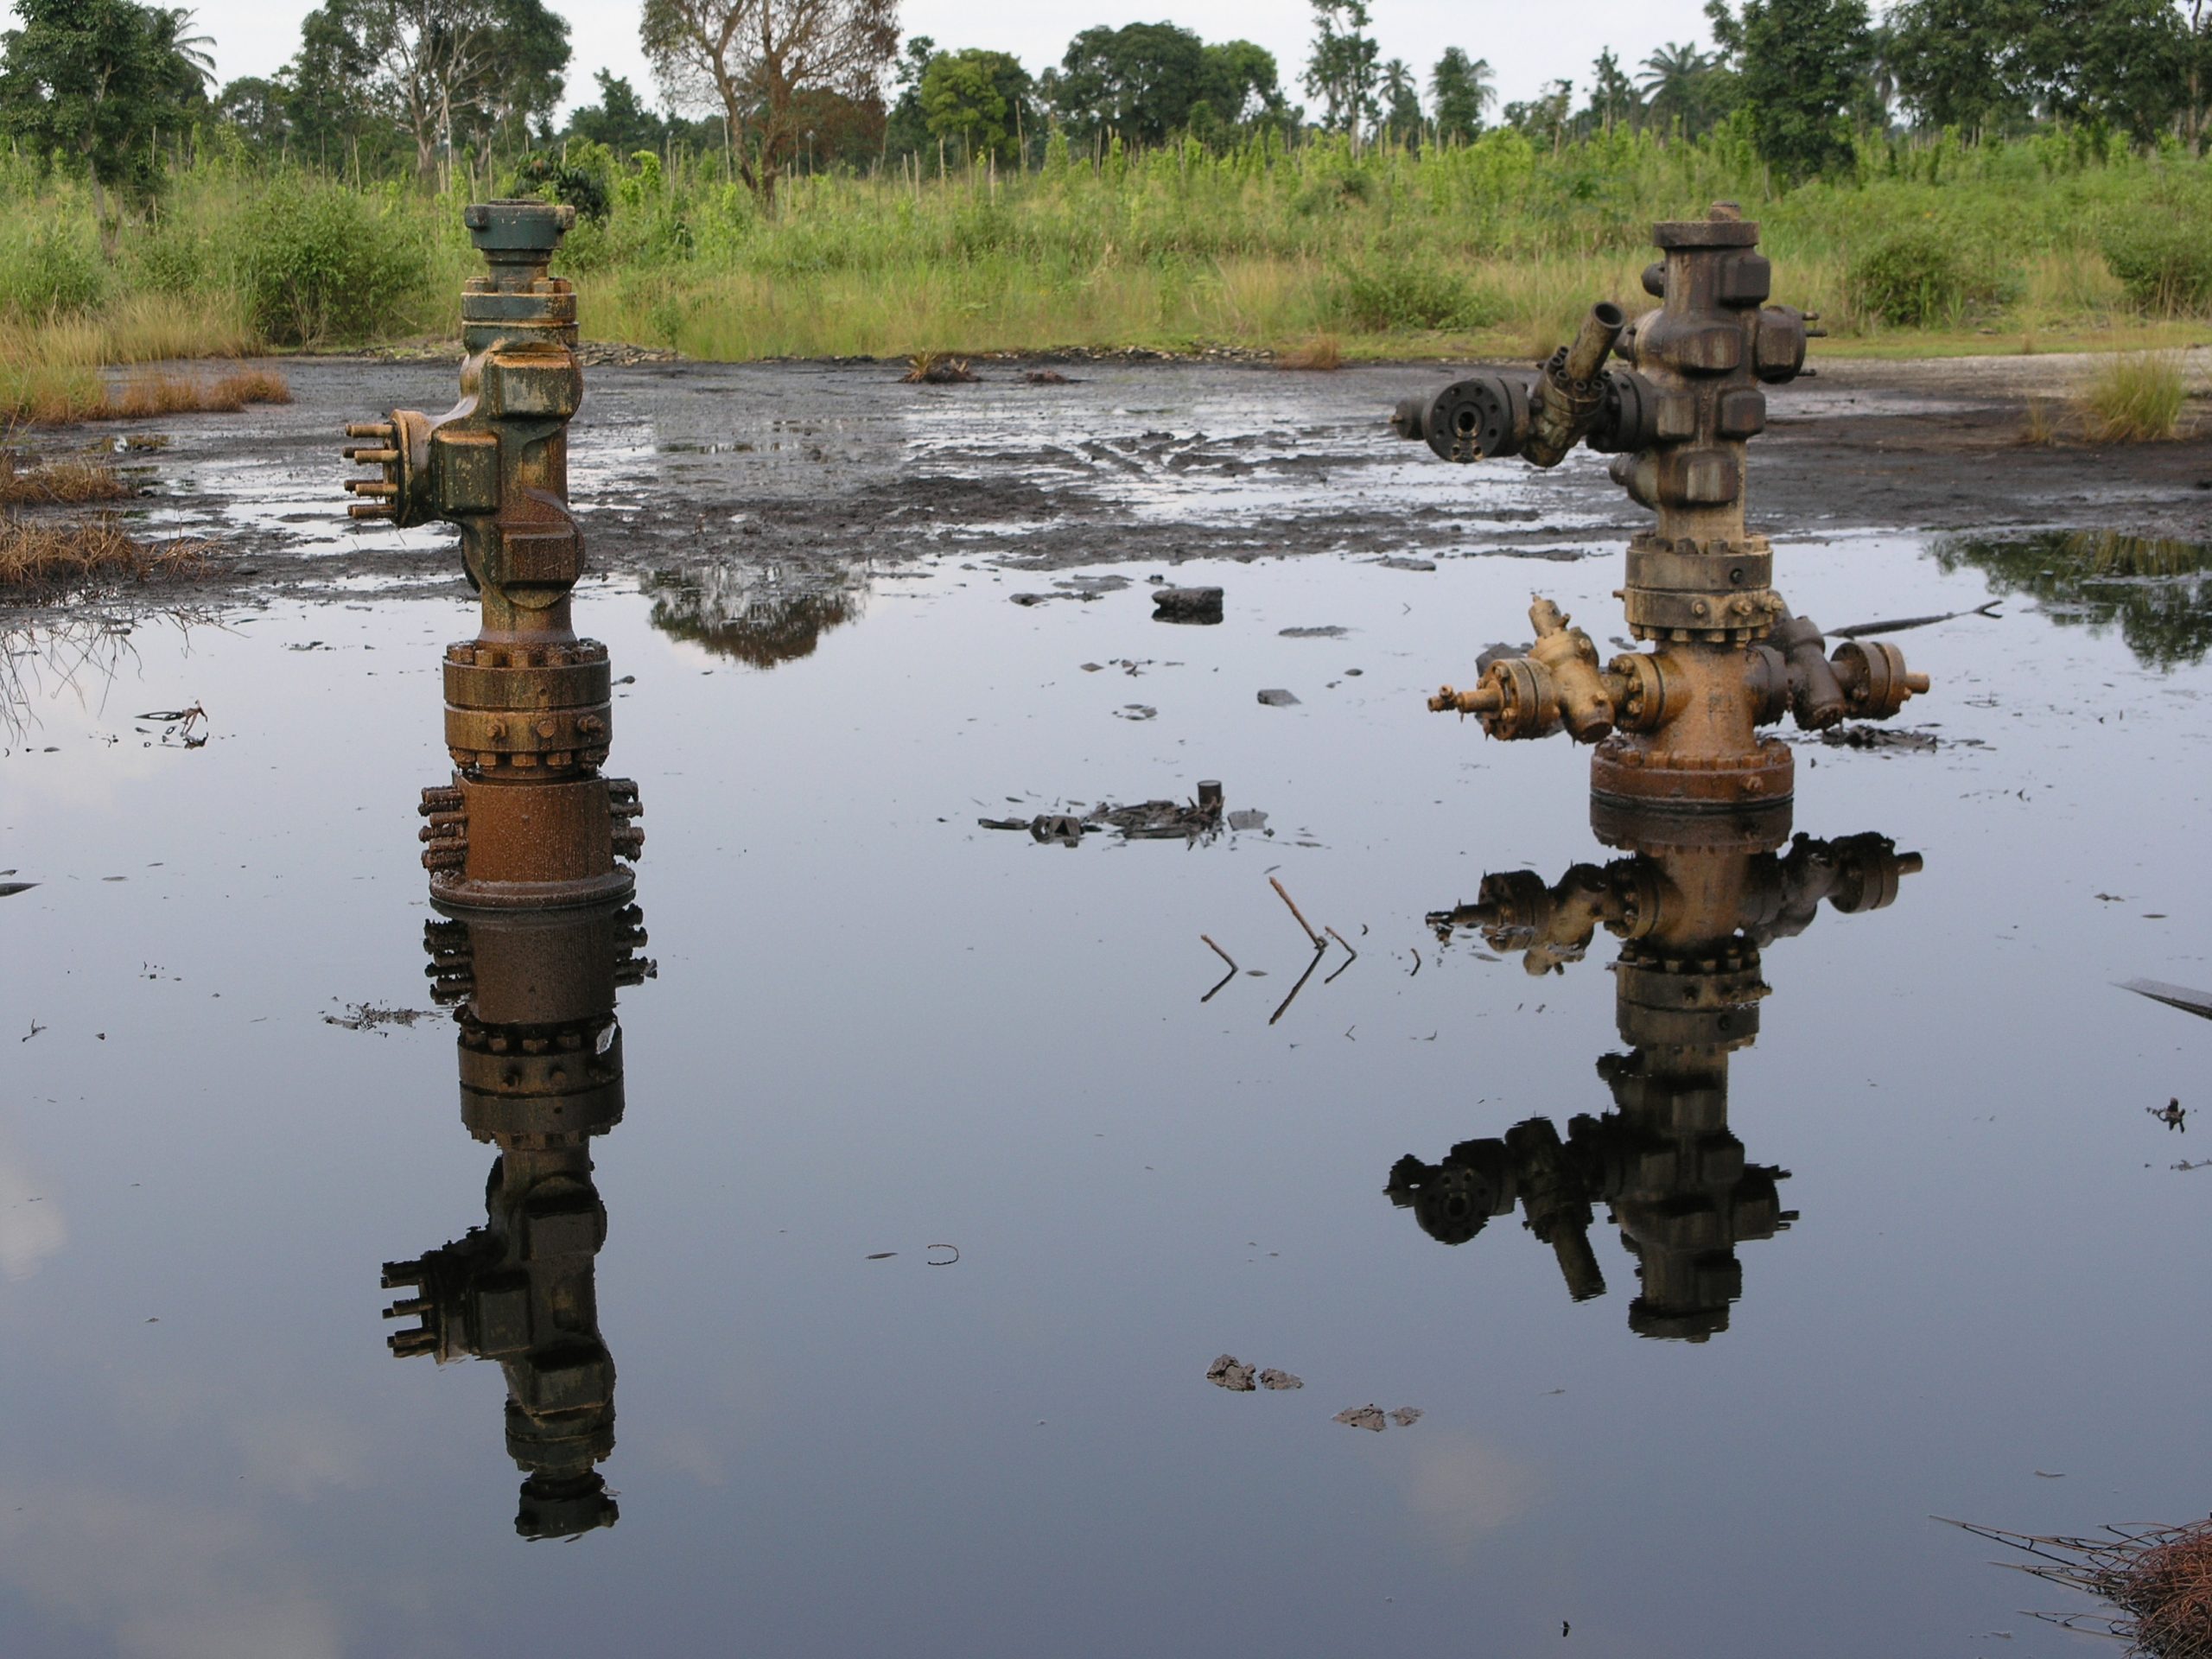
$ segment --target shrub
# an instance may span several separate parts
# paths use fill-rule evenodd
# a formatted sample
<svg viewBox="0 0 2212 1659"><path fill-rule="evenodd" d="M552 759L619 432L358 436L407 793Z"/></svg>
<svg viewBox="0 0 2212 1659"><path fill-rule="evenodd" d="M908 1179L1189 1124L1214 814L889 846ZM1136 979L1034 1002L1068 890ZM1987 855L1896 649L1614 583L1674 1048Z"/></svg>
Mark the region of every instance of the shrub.
<svg viewBox="0 0 2212 1659"><path fill-rule="evenodd" d="M169 229L147 240L137 250L137 267L145 287L160 293L178 296L189 294L199 289L207 278L207 264L202 243L189 235Z"/></svg>
<svg viewBox="0 0 2212 1659"><path fill-rule="evenodd" d="M2133 215L2109 227L2101 241L2105 260L2132 303L2145 310L2167 315L2212 307L2212 240L2199 213Z"/></svg>
<svg viewBox="0 0 2212 1659"><path fill-rule="evenodd" d="M20 317L38 321L92 309L106 296L108 276L91 235L67 229L49 220L23 241L0 248L0 304Z"/></svg>
<svg viewBox="0 0 2212 1659"><path fill-rule="evenodd" d="M1847 292L1854 308L1866 315L1900 327L1923 326L1954 319L1967 296L1968 287L1965 263L1949 238L1932 227L1914 226L1886 235L1850 262L1846 276Z"/></svg>
<svg viewBox="0 0 2212 1659"><path fill-rule="evenodd" d="M256 223L256 242L245 257L248 300L255 326L273 342L305 346L361 340L393 330L401 322L406 300L429 279L428 253L404 223L379 208L373 198L332 186L294 186L274 188L264 199Z"/></svg>
<svg viewBox="0 0 2212 1659"><path fill-rule="evenodd" d="M1375 332L1484 327L1499 320L1502 311L1491 296L1478 292L1459 275L1428 264L1401 259L1381 259L1340 270L1335 297L1337 308L1349 327Z"/></svg>
<svg viewBox="0 0 2212 1659"><path fill-rule="evenodd" d="M2175 436L2187 395L2180 361L2171 353L2150 353L2112 357L2098 366L2082 397L2085 429L2092 440L2109 443L2163 441Z"/></svg>

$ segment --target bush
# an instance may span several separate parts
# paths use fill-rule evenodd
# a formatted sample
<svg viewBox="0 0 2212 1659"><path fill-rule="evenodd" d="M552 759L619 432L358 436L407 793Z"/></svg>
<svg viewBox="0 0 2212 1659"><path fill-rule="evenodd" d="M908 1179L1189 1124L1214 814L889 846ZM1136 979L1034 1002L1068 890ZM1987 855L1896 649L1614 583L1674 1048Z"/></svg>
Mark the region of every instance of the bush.
<svg viewBox="0 0 2212 1659"><path fill-rule="evenodd" d="M200 289L208 276L206 254L200 241L188 234L169 229L147 240L137 251L136 259L138 273L144 285L154 291L174 296L188 295Z"/></svg>
<svg viewBox="0 0 2212 1659"><path fill-rule="evenodd" d="M2102 240L2102 250L2107 264L2133 303L2144 310L2167 315L2187 311L2201 311L2212 305L2212 235L2208 235L2201 213L2180 213L2131 217L2110 227Z"/></svg>
<svg viewBox="0 0 2212 1659"><path fill-rule="evenodd" d="M257 240L245 257L246 296L254 325L273 343L306 346L360 340L393 331L403 322L405 302L427 283L429 273L428 252L406 225L370 197L334 186L295 186L275 188L264 198L255 226Z"/></svg>
<svg viewBox="0 0 2212 1659"><path fill-rule="evenodd" d="M1460 276L1432 265L1401 259L1383 259L1340 270L1335 298L1337 309L1348 325L1362 331L1382 332L1484 327L1499 320L1502 311L1491 296L1478 292Z"/></svg>
<svg viewBox="0 0 2212 1659"><path fill-rule="evenodd" d="M1967 298L1968 285L1965 264L1949 238L1932 227L1916 226L1890 233L1850 262L1846 276L1847 292L1855 310L1893 326L1918 327L1954 319Z"/></svg>
<svg viewBox="0 0 2212 1659"><path fill-rule="evenodd" d="M37 321L93 309L105 296L109 278L89 229L79 233L48 221L24 241L0 247L0 304L19 317Z"/></svg>
<svg viewBox="0 0 2212 1659"><path fill-rule="evenodd" d="M2109 358L2097 367L2082 397L2086 430L2093 441L2110 443L2164 441L2176 436L2187 395L2180 360L2173 354L2155 353Z"/></svg>

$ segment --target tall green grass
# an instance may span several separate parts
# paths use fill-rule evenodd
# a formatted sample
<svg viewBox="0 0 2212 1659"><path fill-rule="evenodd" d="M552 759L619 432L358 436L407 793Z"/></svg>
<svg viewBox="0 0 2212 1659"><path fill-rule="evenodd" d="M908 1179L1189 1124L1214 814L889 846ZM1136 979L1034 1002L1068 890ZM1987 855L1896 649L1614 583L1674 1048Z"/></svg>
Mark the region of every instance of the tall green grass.
<svg viewBox="0 0 2212 1659"><path fill-rule="evenodd" d="M720 359L1125 346L1285 350L1327 335L1352 356L1547 350L1598 296L1636 298L1653 219L1700 215L1713 200L1735 200L1762 223L1780 300L1824 313L1837 340L1910 350L1995 334L2164 344L2195 334L2212 305L2212 165L2173 149L2142 155L2080 135L2048 134L2008 144L1865 145L1853 176L1777 192L1740 131L1729 129L1690 144L1623 130L1549 154L1507 130L1424 152L1264 138L1221 152L1192 143L1141 153L1052 151L1042 170L1013 175L990 166L792 178L771 217L709 157L616 157L589 145L571 149L566 163L597 175L609 215L576 226L558 266L579 281L586 333ZM476 265L451 199L261 169L215 143L175 178L156 219L126 232L116 262L101 260L81 191L0 156L0 331L93 328L110 356L143 353L150 318L200 319L216 351L249 340L313 347L451 334L457 285Z"/></svg>

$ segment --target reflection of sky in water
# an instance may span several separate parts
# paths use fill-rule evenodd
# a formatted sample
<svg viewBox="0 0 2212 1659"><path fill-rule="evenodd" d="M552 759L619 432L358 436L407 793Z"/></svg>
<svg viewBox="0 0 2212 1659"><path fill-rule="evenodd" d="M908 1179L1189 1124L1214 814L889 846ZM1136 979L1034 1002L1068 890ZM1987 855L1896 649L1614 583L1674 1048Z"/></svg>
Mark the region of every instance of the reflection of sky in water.
<svg viewBox="0 0 2212 1659"><path fill-rule="evenodd" d="M641 515L772 509L779 499L884 489L896 481L988 480L995 493L1026 486L1139 526L1186 524L1231 536L1249 527L1254 548L1271 548L1290 517L1327 546L1332 513L1404 515L1407 550L1478 550L1486 524L1525 531L1539 521L1561 541L1619 514L1618 494L1573 489L1567 480L1602 471L1605 459L1578 452L1550 479L1519 465L1453 467L1390 435L1383 421L1397 392L1437 382L1445 371L1421 368L1312 378L1249 370L1142 371L1102 365L1075 388L1026 387L1011 369L990 365L983 385L948 388L899 386L895 365L826 370L801 365L752 371L717 367L636 378L596 370L570 454L570 492L590 535L613 535ZM448 531L355 524L346 518L335 416L313 373L350 373L360 397L442 410L452 391L446 365L302 365L302 404L215 423L183 423L147 474L157 493L142 505L156 533L257 532L309 557L342 553L420 556L436 576ZM868 511L892 526L912 518L918 543L1011 550L1037 518L1028 513L962 522L895 496L870 495Z"/></svg>
<svg viewBox="0 0 2212 1659"><path fill-rule="evenodd" d="M1586 828L1583 758L1560 743L1496 746L1420 700L1522 624L1531 580L1608 634L1614 560L1399 571L1320 558L1178 568L1229 589L1222 627L1156 626L1142 581L1092 603L1007 604L1038 579L939 563L766 673L652 630L642 600L596 585L579 613L615 653L616 770L641 781L649 842L639 892L661 977L623 995L628 1115L594 1150L611 1228L598 1264L599 1320L619 1370L618 1527L557 1550L518 1542L496 1368L394 1363L382 1351L377 1268L480 1222L489 1154L458 1122L450 1027L348 1033L321 1018L353 1001L424 1007L415 796L440 775L438 650L465 613L446 602L268 608L222 633L147 629L105 697L57 694L0 765L7 866L42 885L0 902L15 972L3 1172L67 1214L67 1241L0 1289L11 1421L0 1456L0 1651L203 1655L566 1651L1115 1655L1209 1647L1302 1656L1466 1645L1518 1655L1553 1642L1654 1656L1856 1656L2018 1626L2019 1591L1931 1513L2049 1531L2202 1513L2206 1327L2195 1272L2209 1240L2195 1144L2145 1113L2204 1077L2203 1023L2112 988L2133 975L2207 987L2205 666L2147 671L2122 644L2012 609L1899 637L1938 685L1906 722L1955 741L1929 754L1800 747L1798 829L1823 836L1878 830L1928 861L1891 910L1821 921L1766 952L1761 1036L1732 1060L1731 1126L1754 1159L1789 1167L1792 1230L1749 1249L1729 1330L1703 1346L1633 1339L1623 1323L1634 1273L1599 1218L1611 1294L1573 1305L1548 1254L1503 1223L1457 1249L1425 1238L1382 1192L1395 1159L1608 1104L1594 1062L1617 1050L1609 940L1556 978L1434 943L1424 914L1474 897L1484 873L1608 860ZM1783 554L1792 605L1831 626L1979 603L1984 579L1859 537ZM1210 777L1275 833L1064 850L974 820L1189 791ZM1268 874L1362 954L1267 1026L1307 955ZM201 702L215 734L205 750L149 748L130 715ZM1302 1376L1301 1392L1230 1395L1203 1379L1218 1352ZM1328 1421L1369 1401L1427 1414L1377 1435ZM1201 931L1255 969L1200 1005L1220 969Z"/></svg>

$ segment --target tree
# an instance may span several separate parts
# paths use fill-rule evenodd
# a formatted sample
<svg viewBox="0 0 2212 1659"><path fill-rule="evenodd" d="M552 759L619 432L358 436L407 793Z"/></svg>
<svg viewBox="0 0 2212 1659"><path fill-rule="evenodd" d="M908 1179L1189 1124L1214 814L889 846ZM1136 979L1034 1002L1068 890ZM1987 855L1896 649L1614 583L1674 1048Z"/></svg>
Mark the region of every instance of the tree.
<svg viewBox="0 0 2212 1659"><path fill-rule="evenodd" d="M1374 124L1380 111L1376 96L1379 50L1376 40L1365 32L1370 22L1366 0L1312 0L1317 32L1303 83L1309 95L1324 101L1323 125L1351 134L1356 149L1361 132Z"/></svg>
<svg viewBox="0 0 2212 1659"><path fill-rule="evenodd" d="M1463 48L1447 47L1433 68L1430 87L1436 127L1440 138L1471 140L1482 128L1484 115L1495 99L1492 72L1486 59L1470 59Z"/></svg>
<svg viewBox="0 0 2212 1659"><path fill-rule="evenodd" d="M569 131L578 139L602 144L618 157L626 157L642 150L658 150L667 139L668 123L645 106L628 79L602 69L594 72L600 92L598 104L576 107L569 118Z"/></svg>
<svg viewBox="0 0 2212 1659"><path fill-rule="evenodd" d="M1534 143L1548 145L1555 156L1563 146L1572 108L1573 82L1563 79L1551 82L1544 96L1537 100L1507 104L1503 118L1506 124L1526 136Z"/></svg>
<svg viewBox="0 0 2212 1659"><path fill-rule="evenodd" d="M1382 103L1382 128L1402 142L1417 140L1424 122L1415 78L1408 65L1402 59L1393 58L1382 66L1378 85Z"/></svg>
<svg viewBox="0 0 2212 1659"><path fill-rule="evenodd" d="M788 168L806 129L804 101L809 94L829 92L857 102L873 98L898 48L897 0L645 0L641 39L657 78L672 101L694 107L719 105L739 175L766 207L773 208L777 181Z"/></svg>
<svg viewBox="0 0 2212 1659"><path fill-rule="evenodd" d="M569 52L567 23L538 0L327 0L303 22L298 77L304 95L311 75L343 98L365 80L371 103L402 126L414 142L417 178L427 181L460 139L527 129L532 118L543 122L559 100ZM310 53L324 60L309 67Z"/></svg>
<svg viewBox="0 0 2212 1659"><path fill-rule="evenodd" d="M972 48L931 57L920 81L918 102L929 131L938 137L957 138L969 155L1018 156L1034 118L1031 111L1033 86L1031 77L1017 59L1004 52Z"/></svg>
<svg viewBox="0 0 2212 1659"><path fill-rule="evenodd" d="M261 151L276 151L283 146L289 135L289 90L281 79L244 76L225 84L213 101L217 118L235 128L247 144Z"/></svg>
<svg viewBox="0 0 2212 1659"><path fill-rule="evenodd" d="M898 93L889 112L885 136L885 149L906 154L919 152L925 146L929 132L920 108L920 86L931 60L938 55L935 41L928 35L910 36L890 71Z"/></svg>
<svg viewBox="0 0 2212 1659"><path fill-rule="evenodd" d="M1202 48L1201 99L1222 122L1233 128L1246 129L1261 123L1287 119L1287 104L1280 86L1278 63L1272 53L1249 41L1234 40Z"/></svg>
<svg viewBox="0 0 2212 1659"><path fill-rule="evenodd" d="M1714 68L1714 62L1692 43L1669 43L1654 51L1640 66L1644 72L1637 82L1649 115L1670 124L1679 120L1686 135L1695 135L1707 112L1707 92Z"/></svg>
<svg viewBox="0 0 2212 1659"><path fill-rule="evenodd" d="M1109 128L1128 141L1156 145L1187 124L1193 105L1224 89L1210 84L1206 47L1195 32L1166 22L1086 29L1071 40L1057 73L1048 73L1048 92L1052 106L1072 138L1084 142ZM1215 108L1212 113L1230 119L1229 111Z"/></svg>
<svg viewBox="0 0 2212 1659"><path fill-rule="evenodd" d="M1616 54L1608 48L1602 50L1594 65L1589 113L1596 125L1609 135L1617 124L1632 123L1643 108L1635 86L1622 70Z"/></svg>
<svg viewBox="0 0 2212 1659"><path fill-rule="evenodd" d="M1707 10L1717 42L1732 61L1758 153L1784 180L1791 182L1848 164L1854 155L1845 113L1861 97L1873 48L1866 0L1743 0L1741 19L1731 15L1726 0L1708 0Z"/></svg>
<svg viewBox="0 0 2212 1659"><path fill-rule="evenodd" d="M113 256L118 232L109 214L108 191L136 203L151 200L160 181L158 155L152 140L161 128L179 126L204 104L208 63L202 37L185 35L193 14L139 6L124 0L16 0L21 26L0 36L0 128L44 159L59 150L86 168L92 183L94 213L105 250Z"/></svg>
<svg viewBox="0 0 2212 1659"><path fill-rule="evenodd" d="M2020 8L1985 0L1905 0L1889 15L1898 94L1923 125L1933 128L1955 127L1976 134L2011 116L2025 116L2028 102L2019 63Z"/></svg>
<svg viewBox="0 0 2212 1659"><path fill-rule="evenodd" d="M2193 43L2187 26L2170 0L2031 0L2021 52L2036 100L2049 118L2120 130L2145 143L2166 129L2187 109Z"/></svg>

